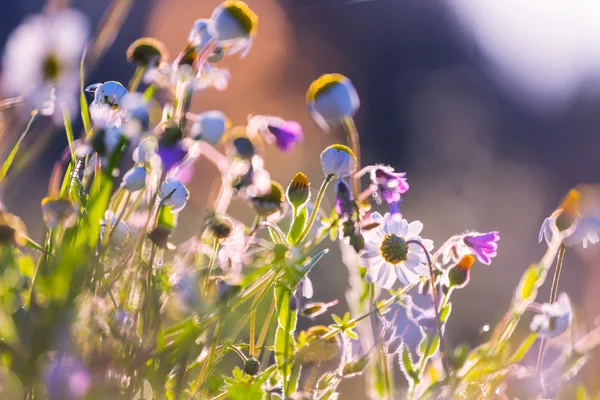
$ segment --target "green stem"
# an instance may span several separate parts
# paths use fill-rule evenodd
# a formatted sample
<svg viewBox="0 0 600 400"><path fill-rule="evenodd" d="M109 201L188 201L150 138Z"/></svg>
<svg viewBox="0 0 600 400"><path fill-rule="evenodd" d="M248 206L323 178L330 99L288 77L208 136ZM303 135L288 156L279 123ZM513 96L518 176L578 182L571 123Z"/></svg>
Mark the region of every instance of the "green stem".
<svg viewBox="0 0 600 400"><path fill-rule="evenodd" d="M129 92L133 92L137 91L138 88L146 71L147 67L145 66L138 66L135 71L128 85L128 90Z"/></svg>
<svg viewBox="0 0 600 400"><path fill-rule="evenodd" d="M566 246L562 243L559 249L557 263L553 279L549 303L552 304L556 301L558 289L559 280L562 268ZM543 364L547 343L546 339L543 338L540 343L540 345L537 362L536 369L536 376L540 376Z"/></svg>
<svg viewBox="0 0 600 400"><path fill-rule="evenodd" d="M323 199L326 190L329 184L333 179L336 176L330 173L323 182L320 188L316 199L310 216L308 221L297 242L297 243L301 244L304 240L308 234L313 225L320 208L320 205Z"/></svg>
<svg viewBox="0 0 600 400"><path fill-rule="evenodd" d="M289 385L288 368L291 368L288 364L288 352L289 338L291 327L293 311L289 310L288 311L285 328L284 348L283 359L284 359L283 364L284 368L283 373L283 389L284 399L288 398ZM283 305L284 308L288 305Z"/></svg>
<svg viewBox="0 0 600 400"><path fill-rule="evenodd" d="M206 294L208 291L208 285L212 271L213 269L219 246L219 239L215 238L213 247L213 251L210 259L208 267L208 271L204 281L204 290Z"/></svg>
<svg viewBox="0 0 600 400"><path fill-rule="evenodd" d="M425 353L422 357L419 364L417 371L418 376L421 377L423 373L426 363L426 362L428 358L424 355L429 354L433 342L432 338L428 334L427 339L427 344ZM416 393L417 384L418 383L414 382L411 388L409 400L413 400Z"/></svg>
<svg viewBox="0 0 600 400"><path fill-rule="evenodd" d="M348 144L354 153L356 157L357 163L357 168L360 169L361 165L361 157L359 137L358 132L356 126L352 117L345 117L342 121L344 128L346 132L347 140ZM360 178L355 175L353 182L353 189L354 197L358 200L358 195L361 191Z"/></svg>
<svg viewBox="0 0 600 400"><path fill-rule="evenodd" d="M438 294L437 289L435 283L435 277L432 263L430 254L422 243L416 240L410 240L405 243L409 245L414 243L420 246L424 252L427 258L430 275L430 279L431 289L433 301L433 306L435 313L436 326L439 337L440 354L445 373L448 377L450 374L450 368L447 360L442 332L442 328L441 323L438 306Z"/></svg>

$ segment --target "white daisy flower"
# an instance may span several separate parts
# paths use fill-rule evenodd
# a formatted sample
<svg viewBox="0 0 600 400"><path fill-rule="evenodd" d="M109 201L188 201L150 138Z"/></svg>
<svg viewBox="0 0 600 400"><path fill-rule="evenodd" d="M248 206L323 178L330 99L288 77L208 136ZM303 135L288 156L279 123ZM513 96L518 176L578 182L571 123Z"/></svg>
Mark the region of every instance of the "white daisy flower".
<svg viewBox="0 0 600 400"><path fill-rule="evenodd" d="M346 146L337 144L328 147L320 154L321 165L325 176L332 175L332 174L339 178L342 178L353 174L357 167L357 161L355 156L351 149Z"/></svg>
<svg viewBox="0 0 600 400"><path fill-rule="evenodd" d="M564 236L563 240L563 244L569 247L581 243L583 248L587 248L590 243L595 244L600 241L600 219L593 217L582 217L574 222L572 227L567 230L562 232ZM543 239L549 244L552 240L554 232L558 230L556 226L556 221L562 210L557 210L549 217L544 220L541 226L538 239L541 243Z"/></svg>
<svg viewBox="0 0 600 400"><path fill-rule="evenodd" d="M559 296L557 301L552 304L547 303L541 304L541 313L534 316L530 324L530 330L533 332L537 332L541 338L549 339L560 335L566 331L572 319L572 309L570 301L568 297L565 293L561 293Z"/></svg>
<svg viewBox="0 0 600 400"><path fill-rule="evenodd" d="M366 280L379 284L383 289L390 289L397 279L404 285L419 283L420 277L429 275L429 269L427 263L427 256L421 247L416 243L407 244L408 241L418 241L422 243L429 253L433 248L433 241L426 239L422 239L419 235L424 225L419 220L409 223L398 215L387 213L383 216L376 212L370 217L376 222L380 223L380 227L364 232L365 250L360 256L360 263L367 268Z"/></svg>
<svg viewBox="0 0 600 400"><path fill-rule="evenodd" d="M172 212L177 213L181 211L185 206L189 197L189 191L179 180L172 178L167 178L160 186L158 195L158 199L165 205L173 207Z"/></svg>
<svg viewBox="0 0 600 400"><path fill-rule="evenodd" d="M28 105L44 115L54 115L55 102L63 103L73 112L78 105L79 75L79 65L81 56L88 37L89 25L83 13L70 9L57 12L37 15L29 17L13 31L7 41L3 58L2 86L6 94L16 96L23 96ZM56 113L56 121L62 120L62 114Z"/></svg>

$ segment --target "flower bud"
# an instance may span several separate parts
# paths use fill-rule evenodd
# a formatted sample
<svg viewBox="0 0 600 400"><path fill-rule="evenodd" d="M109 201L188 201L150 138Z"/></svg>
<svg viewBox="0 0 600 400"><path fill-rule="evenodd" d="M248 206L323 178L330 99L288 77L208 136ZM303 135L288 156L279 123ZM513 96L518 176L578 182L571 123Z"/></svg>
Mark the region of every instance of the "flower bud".
<svg viewBox="0 0 600 400"><path fill-rule="evenodd" d="M26 227L22 220L17 216L2 210L0 210L0 246L5 245L14 245L21 246L26 243L25 237L27 233Z"/></svg>
<svg viewBox="0 0 600 400"><path fill-rule="evenodd" d="M579 217L579 206L581 199L581 193L576 189L571 189L567 194L563 200L559 208L562 210L556 219L556 225L560 232L569 229L572 225Z"/></svg>
<svg viewBox="0 0 600 400"><path fill-rule="evenodd" d="M316 123L324 129L328 129L327 123L340 123L344 118L353 116L361 105L356 90L348 78L340 74L325 74L313 82L308 89L306 96L307 105L312 116Z"/></svg>
<svg viewBox="0 0 600 400"><path fill-rule="evenodd" d="M160 41L151 37L145 37L136 40L131 44L127 50L127 60L137 64L140 66L145 67L157 65L168 59L168 53L164 44Z"/></svg>
<svg viewBox="0 0 600 400"><path fill-rule="evenodd" d="M276 212L281 210L282 206L284 200L283 189L280 184L274 181L271 181L271 190L268 194L251 198L252 205L257 214L261 216L266 217L275 213Z"/></svg>
<svg viewBox="0 0 600 400"><path fill-rule="evenodd" d="M175 250L176 246L170 241L171 235L171 230L166 227L162 226L158 226L148 233L148 238L158 247L162 249L171 250Z"/></svg>
<svg viewBox="0 0 600 400"><path fill-rule="evenodd" d="M303 316L308 318L313 319L320 315L324 314L329 308L337 304L339 302L336 300L328 303L320 302L310 303L305 305L300 312Z"/></svg>
<svg viewBox="0 0 600 400"><path fill-rule="evenodd" d="M211 16L213 23L211 27L221 45L232 48L231 52L242 50L242 57L246 55L251 47L253 38L256 34L258 18L254 12L243 1L229 0L224 2L214 10Z"/></svg>
<svg viewBox="0 0 600 400"><path fill-rule="evenodd" d="M340 341L337 334L324 340L319 339L329 333L330 328L320 325L311 327L306 332L306 336L307 344L299 350L297 357L298 361L303 364L314 362L327 362L337 357L341 349Z"/></svg>
<svg viewBox="0 0 600 400"><path fill-rule="evenodd" d="M321 165L325 176L332 175L341 178L351 175L355 172L357 165L357 161L356 157L351 149L344 145L336 144L328 147L320 154Z"/></svg>
<svg viewBox="0 0 600 400"><path fill-rule="evenodd" d="M215 216L210 219L208 227L211 232L216 239L223 240L229 237L232 231L232 222L228 218L224 217L219 217Z"/></svg>
<svg viewBox="0 0 600 400"><path fill-rule="evenodd" d="M189 192L185 186L178 180L173 178L167 178L161 185L159 189L158 198L164 205L173 207L172 212L175 213L180 212L185 206L189 197Z"/></svg>
<svg viewBox="0 0 600 400"><path fill-rule="evenodd" d="M462 288L468 284L470 277L470 269L475 261L475 257L469 254L464 256L459 262L448 271L448 277L450 286L458 288Z"/></svg>
<svg viewBox="0 0 600 400"><path fill-rule="evenodd" d="M63 227L68 228L74 226L77 220L79 209L72 202L65 198L46 197L42 201L42 216L48 228L53 229L59 225L63 225Z"/></svg>
<svg viewBox="0 0 600 400"><path fill-rule="evenodd" d="M339 217L343 218L347 218L351 217L354 211L355 207L354 198L352 194L351 190L348 184L343 180L339 179L336 186L336 196L335 209Z"/></svg>
<svg viewBox="0 0 600 400"><path fill-rule="evenodd" d="M298 172L290 183L288 187L286 192L288 201L295 209L298 209L306 204L310 197L310 184L307 177L302 172Z"/></svg>
<svg viewBox="0 0 600 400"><path fill-rule="evenodd" d="M224 114L219 111L208 111L200 114L191 127L191 137L195 140L202 140L212 145L218 144L228 127L229 122Z"/></svg>
<svg viewBox="0 0 600 400"><path fill-rule="evenodd" d="M124 175L122 179L121 187L131 192L138 191L145 188L146 183L147 173L145 168L141 166L136 166L131 169L126 173Z"/></svg>
<svg viewBox="0 0 600 400"><path fill-rule="evenodd" d="M108 81L104 83L99 83L88 86L85 90L88 92L94 93L94 99L93 103L100 106L107 105L114 109L118 108L121 100L128 92L126 88L121 83L114 81Z"/></svg>
<svg viewBox="0 0 600 400"><path fill-rule="evenodd" d="M258 360L254 358L249 358L245 361L243 369L245 373L249 375L254 376L258 374L260 370L260 364Z"/></svg>

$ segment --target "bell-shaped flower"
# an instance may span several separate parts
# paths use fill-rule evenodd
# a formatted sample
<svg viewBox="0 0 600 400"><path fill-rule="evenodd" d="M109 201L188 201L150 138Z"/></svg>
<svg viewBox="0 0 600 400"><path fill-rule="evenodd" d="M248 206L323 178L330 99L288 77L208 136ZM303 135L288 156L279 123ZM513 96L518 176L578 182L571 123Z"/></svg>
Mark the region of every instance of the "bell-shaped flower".
<svg viewBox="0 0 600 400"><path fill-rule="evenodd" d="M161 203L172 208L172 212L177 213L181 211L185 206L189 197L189 191L179 180L171 178L167 178L160 186L158 194L158 198Z"/></svg>
<svg viewBox="0 0 600 400"><path fill-rule="evenodd" d="M350 176L355 172L357 165L357 159L351 149L346 146L337 144L328 147L320 154L321 165L325 176L333 175L339 178Z"/></svg>
<svg viewBox="0 0 600 400"><path fill-rule="evenodd" d="M224 2L215 9L211 16L212 24L211 29L220 45L225 48L228 54L232 54L240 51L241 57L245 57L250 51L257 29L258 18L254 12L243 1L233 0L229 0Z"/></svg>
<svg viewBox="0 0 600 400"><path fill-rule="evenodd" d="M212 145L217 145L228 128L230 123L225 115L220 111L207 111L198 115L191 128L191 137L195 140L202 140Z"/></svg>

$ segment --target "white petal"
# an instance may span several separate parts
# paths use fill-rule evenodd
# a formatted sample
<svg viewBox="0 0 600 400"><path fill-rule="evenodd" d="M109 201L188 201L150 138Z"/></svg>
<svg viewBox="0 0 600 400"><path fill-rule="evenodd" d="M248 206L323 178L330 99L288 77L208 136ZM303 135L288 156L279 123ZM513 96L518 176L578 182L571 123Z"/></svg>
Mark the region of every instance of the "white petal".
<svg viewBox="0 0 600 400"><path fill-rule="evenodd" d="M414 221L409 224L408 225L408 230L406 234L406 236L410 238L411 237L418 236L421 232L423 228L423 224L419 221Z"/></svg>

